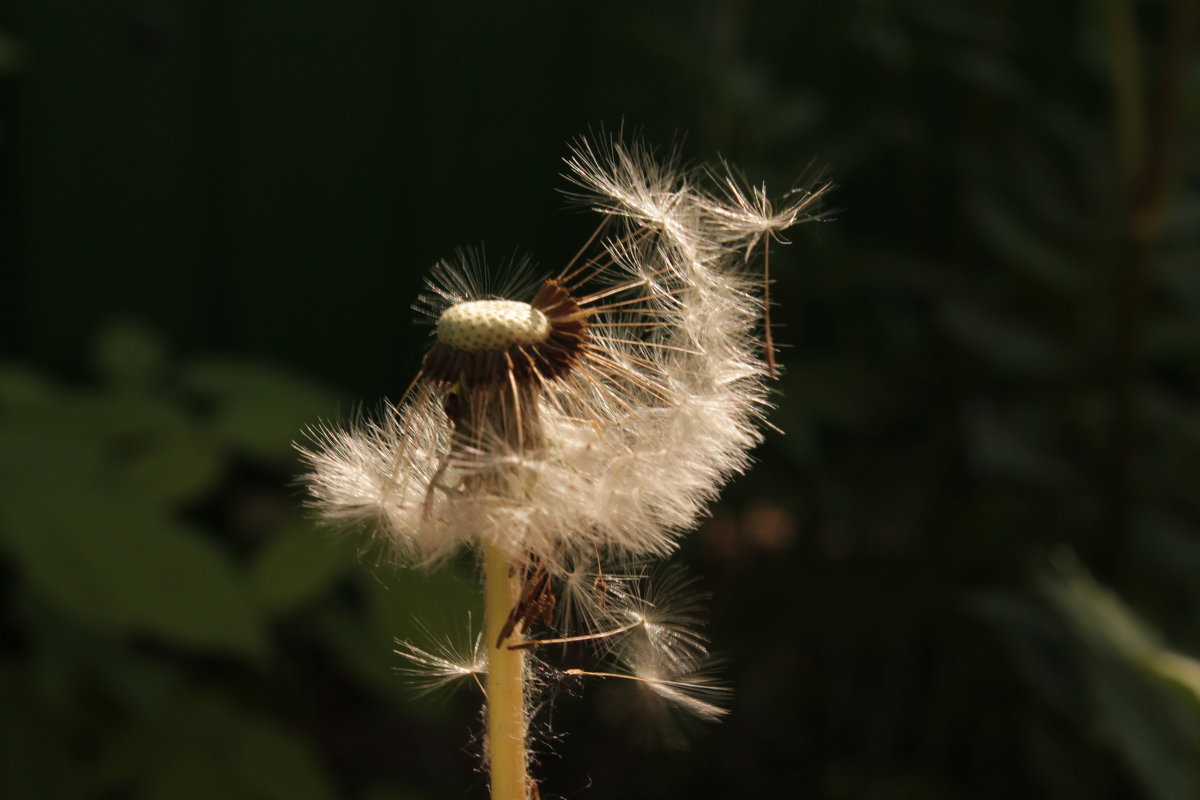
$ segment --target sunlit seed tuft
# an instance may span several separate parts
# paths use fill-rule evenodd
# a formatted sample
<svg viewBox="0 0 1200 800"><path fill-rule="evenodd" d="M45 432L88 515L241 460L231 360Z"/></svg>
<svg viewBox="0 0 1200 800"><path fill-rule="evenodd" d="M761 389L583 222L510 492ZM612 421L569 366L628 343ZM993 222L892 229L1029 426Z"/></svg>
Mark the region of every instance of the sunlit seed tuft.
<svg viewBox="0 0 1200 800"><path fill-rule="evenodd" d="M486 654L482 645L482 633L473 634L471 639L441 638L434 637L426 630L430 640L430 649L424 649L410 642L398 640L396 653L406 660L407 664L397 670L408 677L411 683L423 693L430 693L454 685L463 678L469 678L482 690L481 676L486 675L488 663Z"/></svg>

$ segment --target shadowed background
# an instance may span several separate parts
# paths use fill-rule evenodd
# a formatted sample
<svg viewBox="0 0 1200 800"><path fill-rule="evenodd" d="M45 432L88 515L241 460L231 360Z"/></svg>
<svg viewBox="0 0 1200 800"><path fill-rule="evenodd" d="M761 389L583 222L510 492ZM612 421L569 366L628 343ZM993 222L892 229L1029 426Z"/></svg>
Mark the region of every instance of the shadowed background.
<svg viewBox="0 0 1200 800"><path fill-rule="evenodd" d="M464 636L479 607L469 559L431 575L390 569L304 518L291 443L305 426L400 394L429 338L409 310L428 267L460 246L484 245L493 264L525 253L549 270L567 261L590 232L595 218L564 203L561 158L573 136L622 126L698 161L724 157L779 195L821 170L837 183L829 220L804 226L773 253L776 338L786 345L773 422L781 428L676 557L712 593L710 630L732 697L727 720L664 735L616 685L561 685L546 696L538 767L543 797L1196 798L1200 793L1200 517L1200 76L1193 0L610 3L606 4L318 2L8 0L0 15L0 795L15 798L485 798L475 691L419 699L404 681L392 640Z"/></svg>

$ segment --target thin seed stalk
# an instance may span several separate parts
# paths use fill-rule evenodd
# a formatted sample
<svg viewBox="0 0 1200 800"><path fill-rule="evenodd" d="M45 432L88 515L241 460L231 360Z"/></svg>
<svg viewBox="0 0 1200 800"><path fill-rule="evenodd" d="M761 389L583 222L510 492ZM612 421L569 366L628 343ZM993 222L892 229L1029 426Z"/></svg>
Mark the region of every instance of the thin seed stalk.
<svg viewBox="0 0 1200 800"><path fill-rule="evenodd" d="M509 645L519 643L523 637L515 630L506 640L498 641L511 611L518 602L521 589L521 578L503 551L484 541L485 640L488 656L488 667L486 687L487 737L486 745L492 800L528 800L528 787L526 742L527 730L526 689L526 670L524 649L510 650Z"/></svg>

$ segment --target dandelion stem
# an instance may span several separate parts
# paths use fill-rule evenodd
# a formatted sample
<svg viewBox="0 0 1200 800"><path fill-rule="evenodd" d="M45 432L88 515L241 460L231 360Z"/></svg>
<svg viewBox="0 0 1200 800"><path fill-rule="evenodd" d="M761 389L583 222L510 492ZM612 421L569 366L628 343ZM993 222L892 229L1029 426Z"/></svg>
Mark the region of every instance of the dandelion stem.
<svg viewBox="0 0 1200 800"><path fill-rule="evenodd" d="M515 630L505 641L498 641L500 634L520 596L521 580L519 571L512 570L510 561L503 551L485 541L483 545L484 558L485 630L484 640L488 651L487 700L487 759L489 767L492 800L528 800L528 788L526 744L527 721L525 685L526 673L524 651L510 650L506 645L520 642L521 634Z"/></svg>

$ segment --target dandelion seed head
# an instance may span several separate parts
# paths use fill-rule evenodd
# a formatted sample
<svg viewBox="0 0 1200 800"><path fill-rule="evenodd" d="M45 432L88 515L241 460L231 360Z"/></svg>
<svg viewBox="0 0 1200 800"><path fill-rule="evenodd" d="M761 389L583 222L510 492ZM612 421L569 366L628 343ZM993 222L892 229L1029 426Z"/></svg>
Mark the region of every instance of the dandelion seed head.
<svg viewBox="0 0 1200 800"><path fill-rule="evenodd" d="M527 788L529 712L555 677L588 676L637 690L637 732L679 733L681 721L720 719L728 692L713 682L701 619L703 595L678 571L644 574L637 564L672 552L681 534L694 527L727 481L747 467L768 413L767 380L775 375L769 318L769 248L791 226L808 218L825 187L773 204L764 186L748 186L730 170L685 169L673 152L661 157L642 144L578 140L566 161L570 178L602 221L574 258L557 272L538 276L527 260L490 270L481 251L464 251L434 266L413 310L433 331L420 367L401 397L374 414L314 427L301 449L311 503L326 520L366 528L406 562L428 566L467 546L484 554L488 642L476 634L468 645L435 638L432 644L399 643L405 673L426 693L471 678L480 689L491 660L487 715L492 776L515 795ZM548 648L590 645L610 671L560 670L537 657ZM761 271L750 267L760 253Z"/></svg>
<svg viewBox="0 0 1200 800"><path fill-rule="evenodd" d="M705 172L683 169L674 155L659 158L641 144L580 140L566 161L573 179L605 221L577 258L556 274L534 280L528 263L516 264L500 275L488 271L480 255L464 253L435 267L416 309L435 326L435 335L410 390L376 417L354 420L348 427L319 426L301 450L310 467L306 480L313 503L326 519L368 526L406 560L429 564L481 539L501 547L519 564L534 558L559 576L598 552L621 559L665 556L704 513L726 481L747 467L767 412L767 375L757 333L764 311L762 280L746 264L754 244L803 219L813 195L774 209L761 188L747 190L731 175L704 189Z"/></svg>

